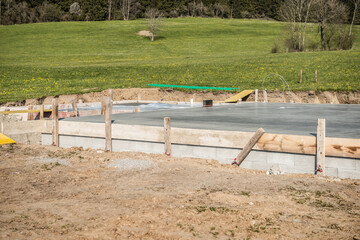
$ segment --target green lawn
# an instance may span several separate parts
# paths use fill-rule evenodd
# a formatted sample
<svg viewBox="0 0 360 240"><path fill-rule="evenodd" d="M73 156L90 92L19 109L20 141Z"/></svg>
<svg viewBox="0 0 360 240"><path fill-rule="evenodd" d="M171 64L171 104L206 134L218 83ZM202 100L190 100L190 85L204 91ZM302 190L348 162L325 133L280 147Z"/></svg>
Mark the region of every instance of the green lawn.
<svg viewBox="0 0 360 240"><path fill-rule="evenodd" d="M354 50L344 51L289 53L274 54L270 53L275 41L282 32L285 23L256 20L186 18L178 19L166 19L160 38L154 42L135 34L139 31L146 29L145 20L100 22L71 22L28 24L11 26L0 26L0 102L13 101L52 95L69 94L101 90L109 88L144 87L149 83L170 84L250 88L262 88L262 80L267 74L278 73L284 77L292 90L360 90L360 27L356 26L355 31L358 35ZM283 89L280 80L271 78L264 86L268 89ZM299 69L303 69L303 84L299 84ZM314 70L318 69L318 84L314 83Z"/></svg>

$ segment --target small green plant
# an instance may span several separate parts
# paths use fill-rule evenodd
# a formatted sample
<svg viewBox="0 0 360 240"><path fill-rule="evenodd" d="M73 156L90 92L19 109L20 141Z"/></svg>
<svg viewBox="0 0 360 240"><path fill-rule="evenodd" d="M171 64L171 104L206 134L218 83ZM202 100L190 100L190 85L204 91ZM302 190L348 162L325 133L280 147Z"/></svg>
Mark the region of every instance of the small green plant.
<svg viewBox="0 0 360 240"><path fill-rule="evenodd" d="M241 193L240 194L244 196L250 197L250 192L248 191L241 191Z"/></svg>
<svg viewBox="0 0 360 240"><path fill-rule="evenodd" d="M205 212L207 208L208 207L203 206L200 206L196 207L196 209L198 213Z"/></svg>

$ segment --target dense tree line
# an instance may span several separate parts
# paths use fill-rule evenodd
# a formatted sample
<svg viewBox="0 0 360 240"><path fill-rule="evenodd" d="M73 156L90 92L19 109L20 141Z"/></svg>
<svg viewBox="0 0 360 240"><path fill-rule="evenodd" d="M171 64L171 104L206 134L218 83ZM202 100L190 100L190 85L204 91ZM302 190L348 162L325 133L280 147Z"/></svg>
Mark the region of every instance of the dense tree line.
<svg viewBox="0 0 360 240"><path fill-rule="evenodd" d="M185 17L187 16L200 17L239 18L267 18L279 20L281 19L278 13L279 8L284 0L45 0L0 0L0 16L1 24L14 24L40 22L59 21L91 21L114 20L127 20L145 17L146 10L150 8L158 9L162 13L164 17ZM353 0L341 0L349 9L350 14L353 10ZM351 20L351 13L347 18L350 23ZM355 23L359 23L359 19L356 19Z"/></svg>

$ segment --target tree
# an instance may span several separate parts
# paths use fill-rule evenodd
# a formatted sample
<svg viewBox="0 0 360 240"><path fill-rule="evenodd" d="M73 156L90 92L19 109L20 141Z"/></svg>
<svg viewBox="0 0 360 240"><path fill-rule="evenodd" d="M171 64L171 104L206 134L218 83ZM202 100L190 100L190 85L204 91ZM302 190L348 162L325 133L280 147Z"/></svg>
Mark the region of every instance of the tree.
<svg viewBox="0 0 360 240"><path fill-rule="evenodd" d="M151 33L151 41L154 41L155 37L156 36L157 36L159 30L162 24L162 15L157 9L153 8L149 8L146 12L145 16L146 16L148 23L149 32Z"/></svg>
<svg viewBox="0 0 360 240"><path fill-rule="evenodd" d="M136 2L136 0L123 0L122 7L123 12L123 16L124 20L129 20L130 15L132 12L132 10Z"/></svg>
<svg viewBox="0 0 360 240"><path fill-rule="evenodd" d="M306 29L312 4L313 4L313 0L285 0L283 4L280 7L279 12L279 16L284 20L291 24L291 36L292 34L291 42L292 48L296 50L303 51L305 50L305 43Z"/></svg>
<svg viewBox="0 0 360 240"><path fill-rule="evenodd" d="M356 14L359 2L359 0L353 0L354 4L354 10L352 20L350 27L349 33L349 37L351 37L353 24L354 24Z"/></svg>
<svg viewBox="0 0 360 240"><path fill-rule="evenodd" d="M344 23L347 19L348 13L345 5L340 2L336 0L315 0L314 8L312 12L314 20L319 24L321 42L321 46L323 50L330 49L330 45L329 44L331 36L325 36L328 34L335 33L332 31L327 32L328 28L333 24L339 24Z"/></svg>
<svg viewBox="0 0 360 240"><path fill-rule="evenodd" d="M70 10L69 10L71 14L74 14L80 16L82 12L81 8L78 2L74 2L74 3L70 5Z"/></svg>

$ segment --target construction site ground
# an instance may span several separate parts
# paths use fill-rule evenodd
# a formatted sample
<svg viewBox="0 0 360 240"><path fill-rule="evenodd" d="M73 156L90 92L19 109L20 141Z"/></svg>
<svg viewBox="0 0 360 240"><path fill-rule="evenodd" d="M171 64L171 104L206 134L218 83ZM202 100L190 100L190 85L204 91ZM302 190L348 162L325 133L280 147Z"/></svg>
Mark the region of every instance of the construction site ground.
<svg viewBox="0 0 360 240"><path fill-rule="evenodd" d="M191 98L196 102L201 102L210 99L216 101L224 101L236 94L235 92L217 91L195 91L185 90L181 91L173 89L145 88L128 88L124 89L113 89L113 101L132 100L140 100L144 101L148 100L153 101L162 101L189 102ZM360 104L360 91L293 91L267 91L267 98L269 102L309 103L350 104ZM101 92L94 92L79 94L55 96L57 97L60 104L76 102L100 102L104 96L109 96L109 91L105 90ZM31 99L15 102L6 102L0 103L0 106L8 106L39 105L43 104L47 105L51 105L54 96L42 97L44 98ZM262 89L259 89L259 101L263 101L264 98ZM255 94L251 94L245 101L255 101Z"/></svg>
<svg viewBox="0 0 360 240"><path fill-rule="evenodd" d="M190 158L174 158L170 156L127 152L114 153L78 148L63 149L51 146L25 145L0 145L0 239L360 239L360 180L337 179L303 174L268 175L263 171L246 170L235 166L223 165L211 159L205 160ZM116 164L119 160L139 162L133 169L123 168Z"/></svg>

